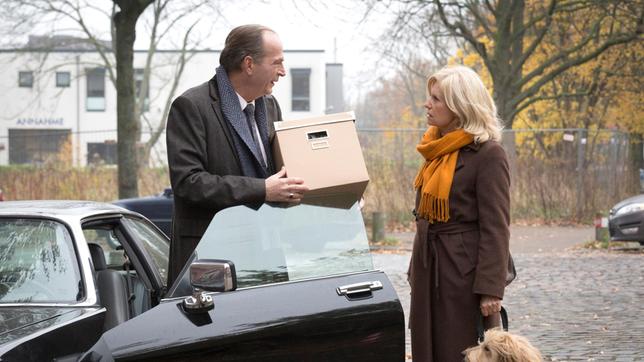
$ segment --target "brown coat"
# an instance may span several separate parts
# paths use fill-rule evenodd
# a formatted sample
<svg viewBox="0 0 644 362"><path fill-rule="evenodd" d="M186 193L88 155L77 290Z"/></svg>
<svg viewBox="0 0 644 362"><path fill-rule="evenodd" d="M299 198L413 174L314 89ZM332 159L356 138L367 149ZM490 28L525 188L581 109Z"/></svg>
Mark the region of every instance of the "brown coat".
<svg viewBox="0 0 644 362"><path fill-rule="evenodd" d="M499 143L490 141L477 145L471 144L462 148L459 153L449 199L450 218L447 223L430 224L424 219L417 220L417 230L409 270L411 293L410 325L412 337L412 353L414 362L435 361L439 362L462 361L462 351L468 347L475 345L477 336L476 330L480 295L490 295L503 298L509 254L509 197L510 177L506 154Z"/></svg>

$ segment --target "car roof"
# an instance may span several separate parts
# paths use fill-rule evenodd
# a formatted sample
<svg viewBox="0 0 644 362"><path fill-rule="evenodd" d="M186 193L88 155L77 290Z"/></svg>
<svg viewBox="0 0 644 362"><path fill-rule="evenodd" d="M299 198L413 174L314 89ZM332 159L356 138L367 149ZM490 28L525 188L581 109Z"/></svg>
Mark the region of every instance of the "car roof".
<svg viewBox="0 0 644 362"><path fill-rule="evenodd" d="M30 200L28 201L14 201L0 202L0 216L9 215L35 215L61 217L67 216L81 218L98 214L123 213L137 215L137 214L118 206L106 203L90 201L62 200Z"/></svg>

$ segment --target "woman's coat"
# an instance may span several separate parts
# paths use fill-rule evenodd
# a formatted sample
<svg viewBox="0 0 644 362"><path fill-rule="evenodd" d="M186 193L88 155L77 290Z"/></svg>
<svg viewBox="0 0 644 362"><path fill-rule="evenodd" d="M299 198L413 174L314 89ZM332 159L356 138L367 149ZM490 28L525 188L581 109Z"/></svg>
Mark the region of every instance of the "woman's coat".
<svg viewBox="0 0 644 362"><path fill-rule="evenodd" d="M409 280L411 287L410 327L412 334L412 355L414 361L435 361L439 362L462 361L462 351L476 344L479 303L480 295L489 295L503 298L509 254L509 196L510 178L507 157L501 145L493 140L480 144L471 144L462 148L459 153L449 199L450 219L445 223L429 224L427 220L417 219L417 230L409 270Z"/></svg>

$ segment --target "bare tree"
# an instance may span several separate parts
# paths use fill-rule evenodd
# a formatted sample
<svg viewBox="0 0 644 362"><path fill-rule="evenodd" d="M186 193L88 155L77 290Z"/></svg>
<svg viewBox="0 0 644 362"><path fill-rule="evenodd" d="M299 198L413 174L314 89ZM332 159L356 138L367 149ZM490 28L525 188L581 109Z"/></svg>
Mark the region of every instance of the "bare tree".
<svg viewBox="0 0 644 362"><path fill-rule="evenodd" d="M428 24L439 22L450 36L463 40L482 60L492 79L495 99L499 113L510 129L517 114L541 98L539 92L543 86L567 70L592 60L613 46L641 39L644 28L643 13L644 6L641 0L618 0L604 1L582 0L550 0L546 2L519 0L479 0L457 1L423 0L395 0L391 2L400 6L398 21L394 26L394 32L419 31L409 27L410 15L421 16L422 22ZM550 36L566 36L566 46L558 49L543 49L544 40ZM567 34L551 34L553 22L568 22ZM583 20L583 28L575 23Z"/></svg>
<svg viewBox="0 0 644 362"><path fill-rule="evenodd" d="M140 124L135 117L136 106L135 99L134 68L133 64L134 46L136 35L136 24L143 11L151 4L153 0L113 0L120 10L114 12L113 20L115 37L116 73L117 109L117 136L119 141L117 145L118 163L118 189L120 198L129 198L138 196L138 167L136 155L136 143L140 128Z"/></svg>
<svg viewBox="0 0 644 362"><path fill-rule="evenodd" d="M1 31L7 34L24 32L39 24L41 28L64 22L71 24L74 32L84 39L83 46L95 50L99 55L110 81L114 85L117 94L118 180L119 198L138 197L138 169L148 164L151 151L163 132L168 113L186 64L195 53L190 51L199 45L202 39L194 40L193 31L200 17L207 13L213 17L219 14L218 9L207 0L113 0L111 7L89 1L55 0L9 0L4 17L10 25ZM180 47L165 99L160 119L150 119L146 113L150 80L154 65L153 61L161 41L172 43L171 37L177 34L181 28L183 35L179 41ZM134 47L138 27L142 27L148 36L145 65L137 88L135 82L135 70L133 65ZM95 26L96 19L103 20L110 28ZM147 130L150 136L142 143L142 128ZM68 34L71 29L62 29ZM102 39L111 38L111 42Z"/></svg>

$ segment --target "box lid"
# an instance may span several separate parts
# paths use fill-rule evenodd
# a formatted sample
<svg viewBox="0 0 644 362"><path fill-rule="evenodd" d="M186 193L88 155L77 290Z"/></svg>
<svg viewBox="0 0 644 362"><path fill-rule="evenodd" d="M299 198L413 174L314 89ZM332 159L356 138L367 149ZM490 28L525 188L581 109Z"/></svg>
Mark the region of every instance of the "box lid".
<svg viewBox="0 0 644 362"><path fill-rule="evenodd" d="M355 121L355 115L353 111L344 112L325 115L294 120L288 120L274 123L275 131L304 127L315 125L319 125L347 121Z"/></svg>

